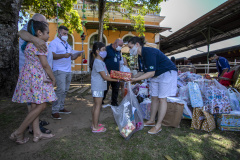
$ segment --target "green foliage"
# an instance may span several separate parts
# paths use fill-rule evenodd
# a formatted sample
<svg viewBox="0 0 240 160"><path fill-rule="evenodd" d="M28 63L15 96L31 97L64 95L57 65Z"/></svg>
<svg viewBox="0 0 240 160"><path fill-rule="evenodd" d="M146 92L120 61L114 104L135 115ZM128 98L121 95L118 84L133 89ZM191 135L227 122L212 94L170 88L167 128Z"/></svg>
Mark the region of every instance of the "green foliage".
<svg viewBox="0 0 240 160"><path fill-rule="evenodd" d="M106 6L106 10L104 11L108 11L110 7L114 9L113 10L118 12L122 15L124 19L129 19L131 22L134 28L139 34L139 36L144 36L145 29L144 22L144 16L149 13L157 13L159 14L161 10L160 5L161 1L162 2L167 0L119 0L117 1L107 1ZM121 10L119 9L119 5L120 6L126 10L128 12L121 12ZM106 12L105 16L105 20L109 18L109 12ZM106 22L105 27L107 24ZM135 10L138 9L138 11Z"/></svg>
<svg viewBox="0 0 240 160"><path fill-rule="evenodd" d="M73 4L77 3L77 0L24 0L22 4L22 6L21 10L23 13L23 15L26 15L26 12L31 13L39 13L44 15L48 19L60 18L61 19L65 22L62 25L68 26L70 33L74 30L78 33L80 33L82 30L81 20L79 15L77 11L73 9ZM59 5L61 6L57 6L57 3L61 4Z"/></svg>

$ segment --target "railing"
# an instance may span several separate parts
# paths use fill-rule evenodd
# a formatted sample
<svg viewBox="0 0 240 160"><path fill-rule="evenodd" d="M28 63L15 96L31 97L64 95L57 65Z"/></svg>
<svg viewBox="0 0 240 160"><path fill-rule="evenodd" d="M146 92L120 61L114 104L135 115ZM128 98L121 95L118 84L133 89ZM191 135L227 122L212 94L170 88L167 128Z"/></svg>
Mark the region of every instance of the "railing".
<svg viewBox="0 0 240 160"><path fill-rule="evenodd" d="M79 4L74 4L73 7L75 10L82 10L83 8L83 4L81 3L77 3ZM85 9L87 11L88 11L92 12L93 10L92 11L91 6L94 6L90 4L85 4L87 5ZM147 15L154 16L160 16L160 14L155 12L154 13L152 12L148 12ZM128 13L126 9L124 8L119 7L120 11L120 12L124 13ZM133 11L134 13L132 14L139 14L139 9L133 9ZM110 7L108 11L109 12L118 12L116 11L115 11L113 7ZM95 11L97 12L98 10L97 5Z"/></svg>
<svg viewBox="0 0 240 160"><path fill-rule="evenodd" d="M185 69L185 70L189 70L189 71L198 73L202 73L203 72L198 72L198 70L204 70L205 75L207 72L208 74L208 69L210 70L211 69L217 69L216 66L216 64L215 63L211 63L210 63L208 68L208 65L209 64L200 64L184 65L177 65L178 70L181 71ZM236 65L240 65L240 62L229 62L230 67L232 67Z"/></svg>

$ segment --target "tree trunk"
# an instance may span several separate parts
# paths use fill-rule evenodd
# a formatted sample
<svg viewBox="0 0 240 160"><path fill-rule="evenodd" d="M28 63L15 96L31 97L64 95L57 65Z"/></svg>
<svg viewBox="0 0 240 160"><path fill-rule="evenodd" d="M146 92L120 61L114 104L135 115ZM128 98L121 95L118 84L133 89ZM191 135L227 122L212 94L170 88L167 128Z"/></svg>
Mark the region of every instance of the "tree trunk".
<svg viewBox="0 0 240 160"><path fill-rule="evenodd" d="M98 9L99 27L98 36L98 40L99 42L103 42L103 24L104 20L103 22L105 10L106 1L104 0L99 0L98 3Z"/></svg>
<svg viewBox="0 0 240 160"><path fill-rule="evenodd" d="M12 96L13 93L16 86L17 81L18 77L18 60L19 56L18 43L18 39L17 35L18 29L18 23L20 7L23 0L1 0L0 3L0 96Z"/></svg>

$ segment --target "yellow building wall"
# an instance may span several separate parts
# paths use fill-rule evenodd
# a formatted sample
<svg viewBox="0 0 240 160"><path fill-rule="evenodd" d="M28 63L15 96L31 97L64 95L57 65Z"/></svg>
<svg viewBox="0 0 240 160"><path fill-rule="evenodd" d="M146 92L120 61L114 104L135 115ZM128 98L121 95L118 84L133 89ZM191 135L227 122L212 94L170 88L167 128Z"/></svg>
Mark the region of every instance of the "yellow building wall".
<svg viewBox="0 0 240 160"><path fill-rule="evenodd" d="M83 68L82 67L81 62L82 64L82 56L77 58L72 66L72 71L80 71L83 69L83 71L89 71L89 66L88 68L89 62L89 56L90 52L88 46L89 46L90 38L94 35L96 35L92 33L96 33L97 30L95 29L90 29L86 30L84 27L84 32L86 36L85 40L84 41L83 49L85 52L85 60L86 58L88 62L87 64L83 64ZM138 36L138 33L134 32L124 31L120 31L104 30L104 37L106 37L107 46L108 45L115 42L115 40L119 38L123 38L124 36L129 34L133 35ZM82 49L82 41L80 36L81 35L74 31L72 34L74 42L73 41L73 46L74 50L77 50L81 51ZM49 42L51 42L55 37L57 33L57 24L55 23L49 23L49 32L50 30L49 36L50 34ZM143 34L145 34L145 38L147 42L151 43L155 43L155 34L153 33L147 33L147 32Z"/></svg>

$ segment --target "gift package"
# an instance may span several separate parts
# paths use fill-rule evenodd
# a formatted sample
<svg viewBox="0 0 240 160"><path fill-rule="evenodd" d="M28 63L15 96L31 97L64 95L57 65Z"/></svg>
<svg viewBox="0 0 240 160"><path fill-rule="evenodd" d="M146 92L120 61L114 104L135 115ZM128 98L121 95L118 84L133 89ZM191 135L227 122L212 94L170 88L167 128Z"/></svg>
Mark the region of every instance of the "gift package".
<svg viewBox="0 0 240 160"><path fill-rule="evenodd" d="M178 85L179 87L186 86L189 82L193 82L195 80L203 78L201 77L203 76L194 73L190 73L189 71L187 72L185 72L179 75L178 78Z"/></svg>
<svg viewBox="0 0 240 160"><path fill-rule="evenodd" d="M127 138L132 132L133 134L133 132L135 129L135 127L133 123L132 122L128 122L126 126L123 128L122 129L120 133L121 133L124 138Z"/></svg>
<svg viewBox="0 0 240 160"><path fill-rule="evenodd" d="M208 132L209 132L216 128L216 127L213 115L212 115L207 112L202 110L203 109L198 108L194 108L193 111L193 115L192 119L191 128L204 130Z"/></svg>
<svg viewBox="0 0 240 160"><path fill-rule="evenodd" d="M240 115L238 114L218 114L220 115L216 115L217 122L217 126L220 130L225 131L240 131Z"/></svg>
<svg viewBox="0 0 240 160"><path fill-rule="evenodd" d="M111 78L125 80L130 80L132 75L132 73L127 72L123 72L119 71L111 70L110 75Z"/></svg>
<svg viewBox="0 0 240 160"><path fill-rule="evenodd" d="M149 120L150 119L151 107L151 100L150 99L146 99L141 103L140 104L141 112L144 119Z"/></svg>
<svg viewBox="0 0 240 160"><path fill-rule="evenodd" d="M203 107L203 101L202 97L201 92L197 83L190 82L188 83L189 91L190 99L192 107L194 108L199 107Z"/></svg>

